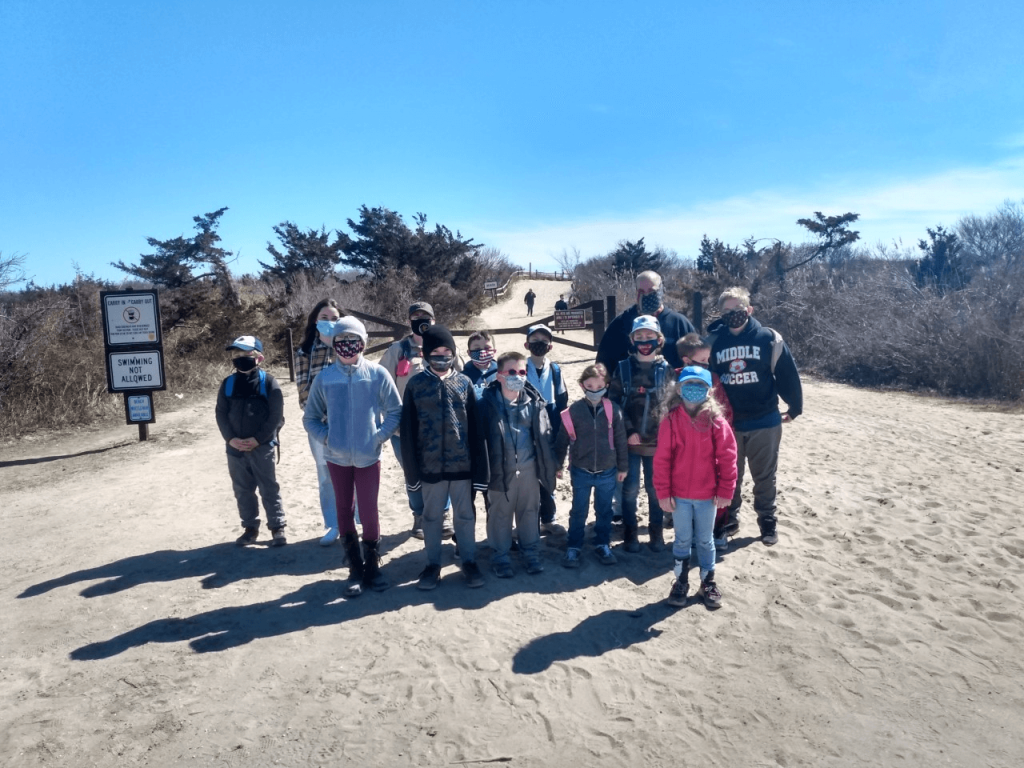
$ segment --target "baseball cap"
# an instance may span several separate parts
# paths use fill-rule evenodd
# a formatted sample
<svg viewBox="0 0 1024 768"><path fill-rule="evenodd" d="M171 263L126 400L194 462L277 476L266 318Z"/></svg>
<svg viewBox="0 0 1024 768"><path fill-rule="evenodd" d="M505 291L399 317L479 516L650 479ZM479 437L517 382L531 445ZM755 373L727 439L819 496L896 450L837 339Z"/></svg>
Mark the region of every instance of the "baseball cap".
<svg viewBox="0 0 1024 768"><path fill-rule="evenodd" d="M259 339L251 335L244 335L238 337L224 349L228 350L235 349L246 351L250 351L255 350L261 353L263 352L263 344Z"/></svg>
<svg viewBox="0 0 1024 768"><path fill-rule="evenodd" d="M421 302L416 302L410 305L408 312L409 317L418 312L426 312L432 319L436 317L434 311L430 304L426 302L420 301Z"/></svg>
<svg viewBox="0 0 1024 768"><path fill-rule="evenodd" d="M549 339L553 339L553 334L550 328L544 324L535 324L537 325L530 326L527 331L527 338L537 332L542 332L548 335Z"/></svg>
<svg viewBox="0 0 1024 768"><path fill-rule="evenodd" d="M650 315L641 315L634 319L630 335L640 330L649 330L661 335L662 332L658 320L654 317Z"/></svg>
<svg viewBox="0 0 1024 768"><path fill-rule="evenodd" d="M701 367L695 366L687 366L682 369L677 380L681 383L698 382L703 383L710 389L713 385L712 377L710 371Z"/></svg>

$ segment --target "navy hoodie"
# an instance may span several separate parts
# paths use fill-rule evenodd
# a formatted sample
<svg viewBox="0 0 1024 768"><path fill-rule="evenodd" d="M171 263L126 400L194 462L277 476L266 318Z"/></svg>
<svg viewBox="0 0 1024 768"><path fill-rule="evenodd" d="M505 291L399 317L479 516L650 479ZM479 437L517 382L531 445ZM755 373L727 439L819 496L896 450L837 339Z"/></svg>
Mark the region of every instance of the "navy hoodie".
<svg viewBox="0 0 1024 768"><path fill-rule="evenodd" d="M738 431L749 431L777 426L781 421L779 397L787 404L790 417L794 419L802 413L803 403L801 382L795 362L785 342L773 375L771 368L773 333L751 317L741 332L734 335L722 320L715 321L708 329L708 336L714 336L710 359L711 371L719 375L733 411L733 428Z"/></svg>

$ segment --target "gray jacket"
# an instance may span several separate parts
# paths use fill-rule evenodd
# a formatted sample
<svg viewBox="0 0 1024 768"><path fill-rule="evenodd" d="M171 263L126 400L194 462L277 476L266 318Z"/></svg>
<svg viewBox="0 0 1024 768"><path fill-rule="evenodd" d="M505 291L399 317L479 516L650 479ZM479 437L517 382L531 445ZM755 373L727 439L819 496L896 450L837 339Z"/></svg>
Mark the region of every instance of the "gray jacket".
<svg viewBox="0 0 1024 768"><path fill-rule="evenodd" d="M508 491L516 469L516 458L506 450L506 433L508 426L504 414L502 389L499 382L495 381L487 386L478 404L481 426L485 439L489 468L489 479L488 490L504 493ZM555 474L557 470L552 441L552 428L544 400L532 386L527 385L522 394L531 405L533 443L538 480L550 494L555 489Z"/></svg>
<svg viewBox="0 0 1024 768"><path fill-rule="evenodd" d="M402 406L395 383L384 368L361 357L355 365L344 365L338 360L318 374L314 380L304 409L303 424L308 433L325 444L324 454L327 461L342 466L365 467L373 465L380 459L381 447L396 431L400 422Z"/></svg>
<svg viewBox="0 0 1024 768"><path fill-rule="evenodd" d="M558 433L555 449L557 466L562 467L568 452L571 465L592 473L603 472L614 468L621 472L629 471L627 436L621 408L616 404L612 404L612 415L613 447L609 445L607 421L603 405L599 403L594 409L585 398L570 404L568 411L576 433L576 440L570 445L570 437L567 430L563 428Z"/></svg>

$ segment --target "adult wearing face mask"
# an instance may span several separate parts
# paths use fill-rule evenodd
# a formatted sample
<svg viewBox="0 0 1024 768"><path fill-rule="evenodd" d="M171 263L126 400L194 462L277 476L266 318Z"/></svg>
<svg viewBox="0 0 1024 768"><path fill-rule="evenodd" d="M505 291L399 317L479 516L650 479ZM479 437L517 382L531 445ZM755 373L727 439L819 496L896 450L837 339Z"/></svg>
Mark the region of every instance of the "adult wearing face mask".
<svg viewBox="0 0 1024 768"><path fill-rule="evenodd" d="M676 351L676 342L688 333L693 333L695 329L691 322L682 314L663 305L664 288L661 276L652 270L638 274L635 281L637 291L636 303L621 313L608 325L598 349L596 362L603 364L610 371L616 370L619 362L630 355L630 337L635 319L641 315L652 315L657 319L665 340L663 354L674 369L683 366Z"/></svg>
<svg viewBox="0 0 1024 768"><path fill-rule="evenodd" d="M715 533L716 538L733 535L738 531L744 464L748 462L753 483L754 505L762 541L767 547L777 543L776 474L783 424L791 422L803 412L802 386L796 364L782 337L774 330L763 326L753 318L749 292L741 287L732 287L723 292L718 301L721 318L708 327L708 340L711 346L710 367L720 378L733 412L733 425L737 446L737 483L726 521ZM779 411L779 397L789 406L786 414Z"/></svg>
<svg viewBox="0 0 1024 768"><path fill-rule="evenodd" d="M410 305L408 312L411 332L408 336L390 345L378 363L391 375L398 389L400 398L404 398L405 389L411 379L425 368L422 351L423 339L422 334L436 322L433 307L425 301L417 301ZM423 499L421 491L408 491L409 505L413 515L412 537L419 539L424 538L422 521L423 507ZM445 511L443 526L443 535L447 540L453 536L454 530L451 521L450 504ZM402 463L402 455L400 435L396 433L391 439L391 445L400 464ZM456 352L455 359L456 370L462 370L464 362Z"/></svg>

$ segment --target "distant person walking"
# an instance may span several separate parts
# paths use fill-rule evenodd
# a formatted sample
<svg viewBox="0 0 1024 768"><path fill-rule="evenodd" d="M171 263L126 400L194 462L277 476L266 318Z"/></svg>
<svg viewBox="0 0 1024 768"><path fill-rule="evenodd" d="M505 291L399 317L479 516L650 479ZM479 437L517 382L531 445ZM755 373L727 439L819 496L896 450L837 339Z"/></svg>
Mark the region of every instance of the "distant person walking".
<svg viewBox="0 0 1024 768"><path fill-rule="evenodd" d="M554 307L556 311L561 311L568 310L569 306L565 299L565 295L561 294L556 302Z"/></svg>
<svg viewBox="0 0 1024 768"><path fill-rule="evenodd" d="M536 298L536 293L530 288L524 298L524 302L526 303L527 307L527 316L533 316L534 306Z"/></svg>

